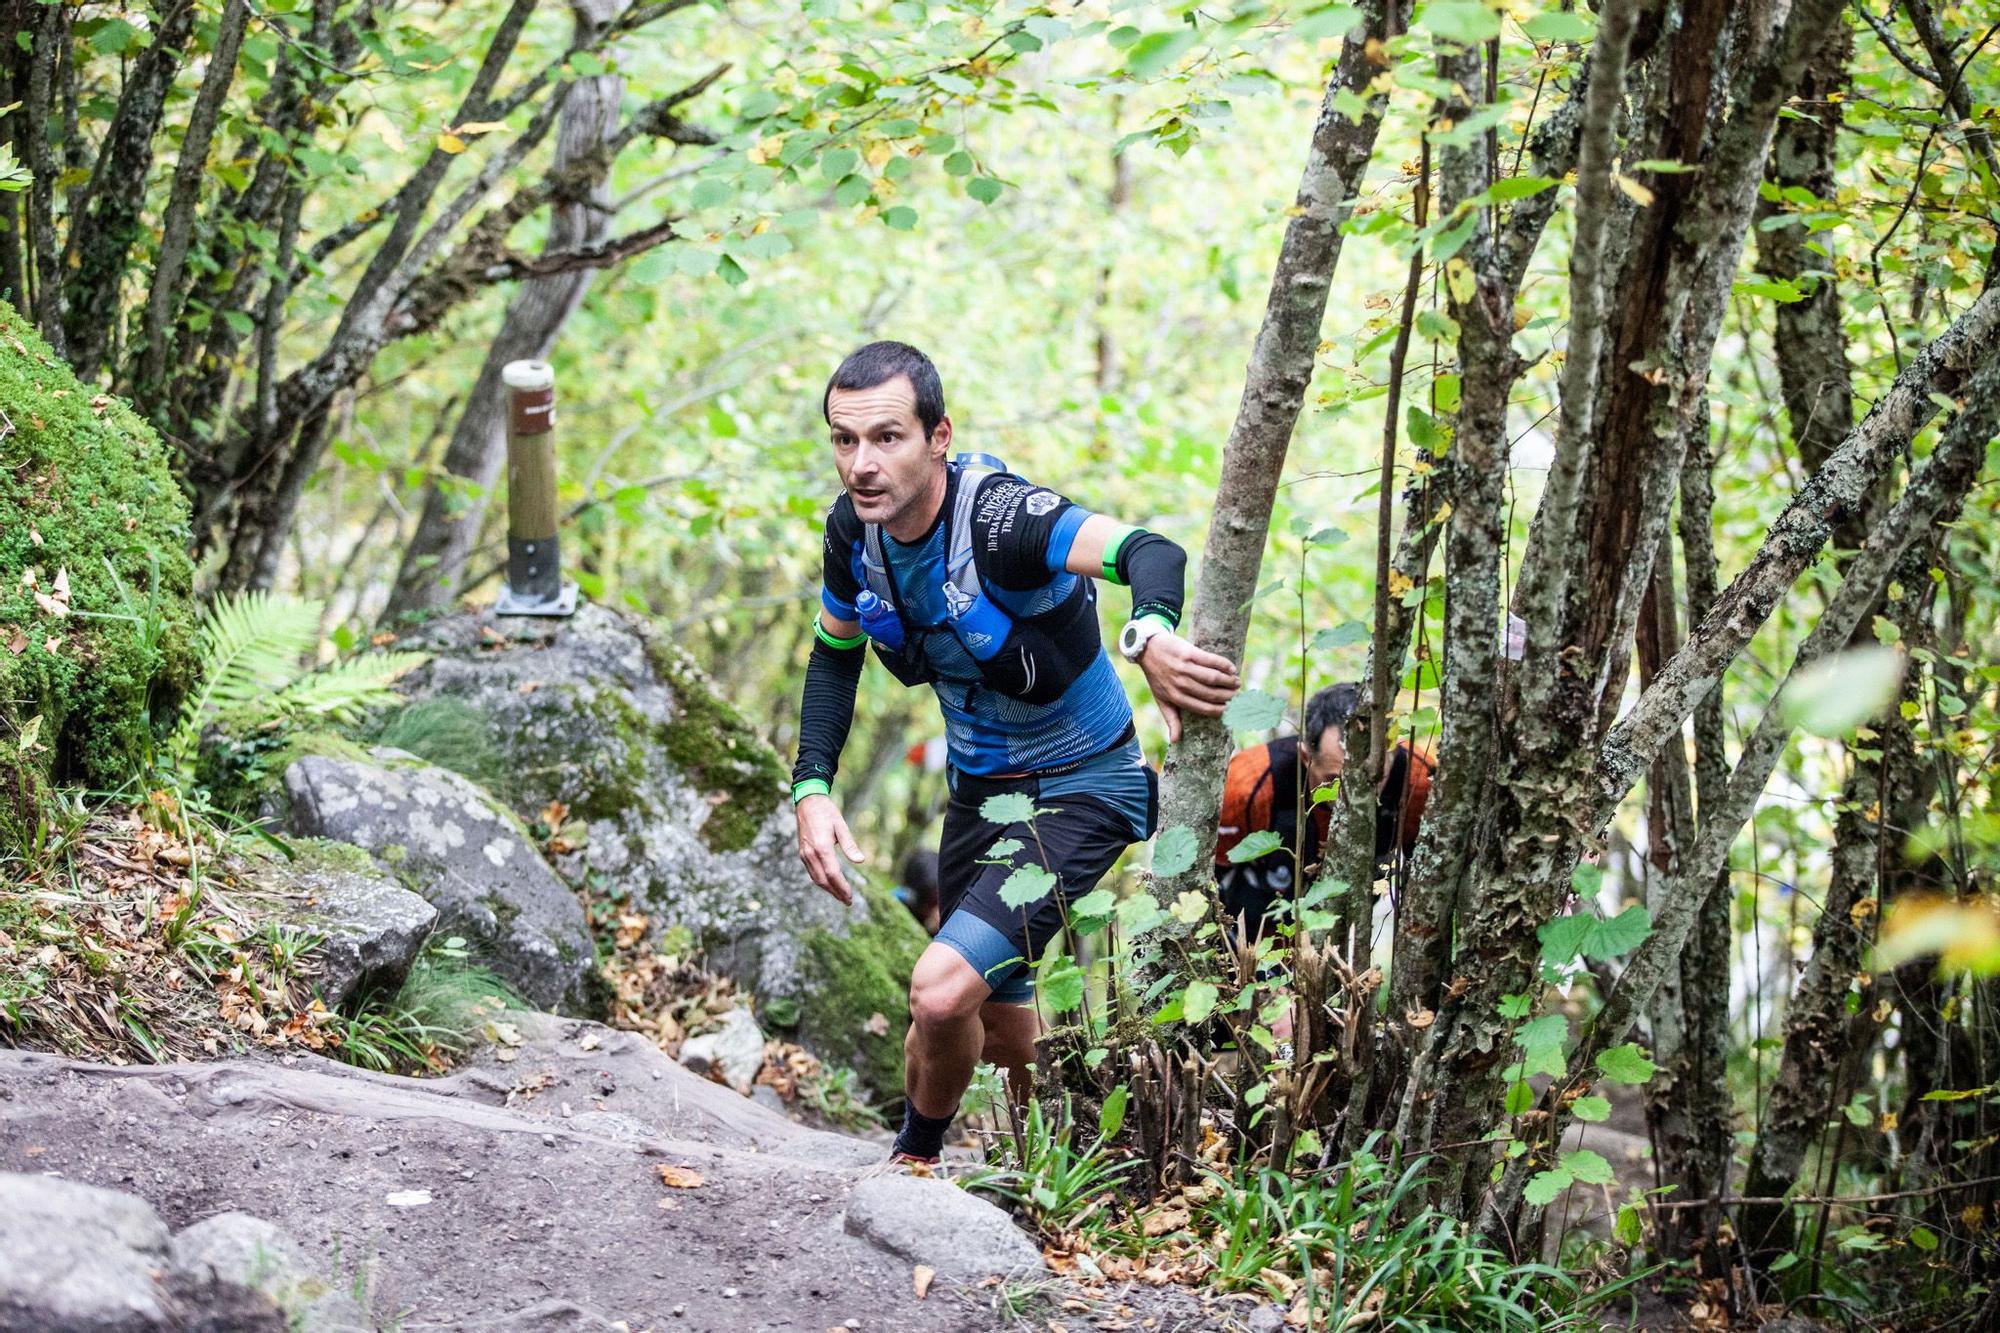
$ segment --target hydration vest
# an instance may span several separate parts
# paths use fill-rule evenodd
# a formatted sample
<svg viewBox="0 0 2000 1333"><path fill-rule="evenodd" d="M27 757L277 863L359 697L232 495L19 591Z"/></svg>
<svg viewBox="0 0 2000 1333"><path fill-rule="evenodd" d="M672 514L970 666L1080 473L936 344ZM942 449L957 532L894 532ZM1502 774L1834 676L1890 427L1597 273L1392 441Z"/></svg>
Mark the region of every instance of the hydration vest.
<svg viewBox="0 0 2000 1333"><path fill-rule="evenodd" d="M930 634L949 630L969 655L985 688L1028 703L1046 706L1058 700L1101 652L1092 579L1078 576L1072 591L1054 606L1034 615L1017 617L984 591L975 557L973 522L980 485L990 475L1011 475L997 457L964 452L949 464L954 489L945 537L945 576L939 589L945 606L945 619L927 626L910 621L888 565L881 525L866 523L852 555L854 576L879 602L861 611L861 622L879 658L904 685L932 684L938 676L923 645Z"/></svg>

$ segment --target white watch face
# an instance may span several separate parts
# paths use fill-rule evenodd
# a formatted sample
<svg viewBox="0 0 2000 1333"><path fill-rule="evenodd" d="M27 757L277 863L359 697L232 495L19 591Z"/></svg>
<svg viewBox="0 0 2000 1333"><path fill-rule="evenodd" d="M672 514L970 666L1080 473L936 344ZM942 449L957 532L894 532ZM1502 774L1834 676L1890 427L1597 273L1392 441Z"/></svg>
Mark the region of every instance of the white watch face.
<svg viewBox="0 0 2000 1333"><path fill-rule="evenodd" d="M1119 646L1122 654L1130 660L1138 660L1152 636L1159 631L1159 625L1150 622L1134 621L1128 623L1121 633Z"/></svg>

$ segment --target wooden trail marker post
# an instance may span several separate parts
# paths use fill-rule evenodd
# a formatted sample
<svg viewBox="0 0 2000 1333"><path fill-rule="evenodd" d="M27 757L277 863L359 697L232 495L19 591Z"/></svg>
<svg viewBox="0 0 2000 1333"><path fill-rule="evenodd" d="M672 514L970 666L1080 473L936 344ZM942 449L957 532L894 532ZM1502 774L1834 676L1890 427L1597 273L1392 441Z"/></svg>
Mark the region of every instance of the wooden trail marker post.
<svg viewBox="0 0 2000 1333"><path fill-rule="evenodd" d="M504 367L501 378L507 396L508 559L506 581L493 609L495 615L568 616L576 611L579 585L561 578L554 442L554 384L552 368L542 360L517 360Z"/></svg>

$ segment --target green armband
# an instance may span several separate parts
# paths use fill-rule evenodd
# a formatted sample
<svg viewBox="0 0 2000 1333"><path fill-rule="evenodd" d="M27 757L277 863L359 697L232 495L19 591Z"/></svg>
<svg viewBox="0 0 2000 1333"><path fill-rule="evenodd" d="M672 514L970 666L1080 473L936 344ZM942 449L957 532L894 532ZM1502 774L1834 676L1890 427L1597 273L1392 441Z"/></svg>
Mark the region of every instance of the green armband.
<svg viewBox="0 0 2000 1333"><path fill-rule="evenodd" d="M799 781L793 785L792 799L795 806L806 797L814 794L830 795L830 782L819 778L812 778Z"/></svg>
<svg viewBox="0 0 2000 1333"><path fill-rule="evenodd" d="M1125 541L1143 530L1137 527L1126 524L1112 534L1105 547L1102 562L1104 580L1115 585L1123 586L1125 581L1117 574L1117 557Z"/></svg>
<svg viewBox="0 0 2000 1333"><path fill-rule="evenodd" d="M844 638L830 634L816 612L813 621L815 633L818 639L833 648L845 650L858 647L865 643L867 636L865 631L848 638Z"/></svg>

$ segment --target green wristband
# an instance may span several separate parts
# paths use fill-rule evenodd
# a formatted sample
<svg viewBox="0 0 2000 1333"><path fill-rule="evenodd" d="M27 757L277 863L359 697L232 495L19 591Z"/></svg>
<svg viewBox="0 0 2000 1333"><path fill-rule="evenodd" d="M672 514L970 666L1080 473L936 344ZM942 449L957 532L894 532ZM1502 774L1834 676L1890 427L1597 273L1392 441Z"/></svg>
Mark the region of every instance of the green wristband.
<svg viewBox="0 0 2000 1333"><path fill-rule="evenodd" d="M795 806L807 796L816 794L823 795L830 795L830 784L826 779L810 778L795 783L792 790L792 798Z"/></svg>

